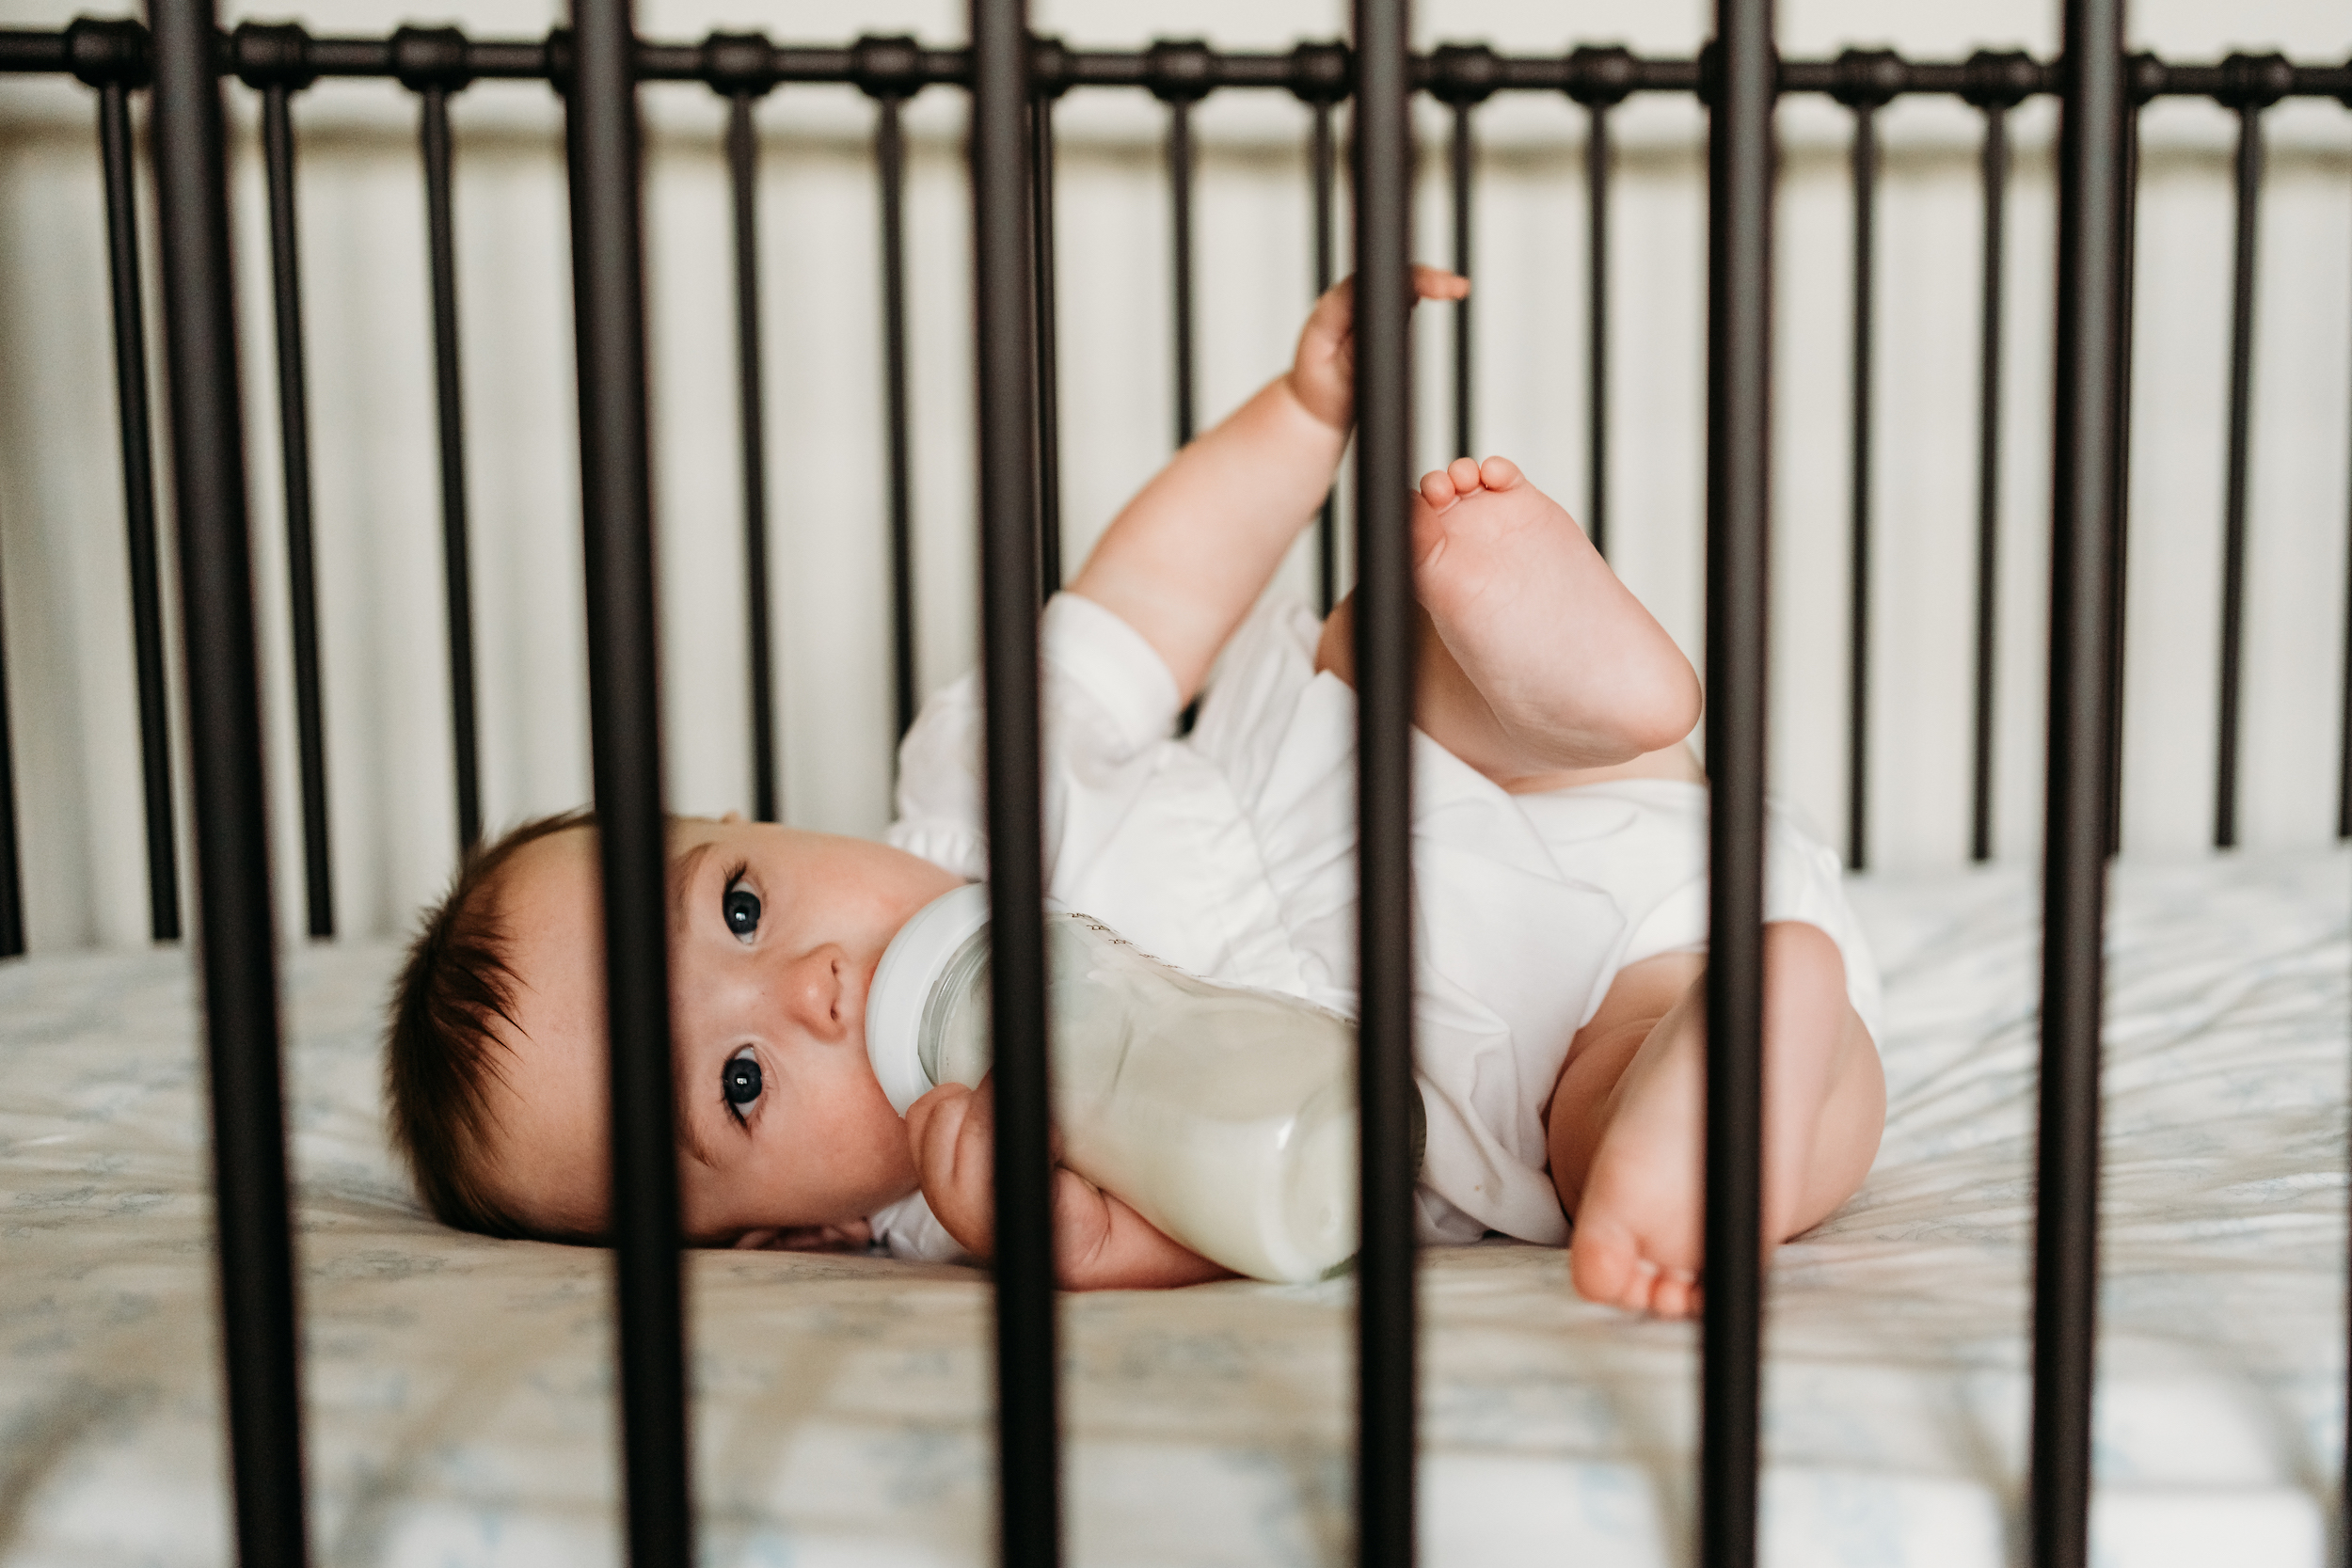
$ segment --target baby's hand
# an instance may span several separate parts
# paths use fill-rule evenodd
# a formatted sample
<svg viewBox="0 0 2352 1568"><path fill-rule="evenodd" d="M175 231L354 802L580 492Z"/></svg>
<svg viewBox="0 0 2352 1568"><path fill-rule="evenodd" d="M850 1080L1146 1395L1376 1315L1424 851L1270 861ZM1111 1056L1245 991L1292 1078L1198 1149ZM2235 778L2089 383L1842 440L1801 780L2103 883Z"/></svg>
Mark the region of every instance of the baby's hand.
<svg viewBox="0 0 2352 1568"><path fill-rule="evenodd" d="M941 1223L972 1256L985 1260L993 1254L993 1075L976 1090L952 1083L930 1091L910 1107L906 1120L913 1151L925 1197ZM1109 1229L1106 1196L1076 1174L1056 1166L1053 1190L1057 1259L1066 1274L1073 1260L1084 1260L1099 1251Z"/></svg>
<svg viewBox="0 0 2352 1568"><path fill-rule="evenodd" d="M865 1218L827 1225L756 1228L743 1233L733 1244L737 1249L825 1252L864 1251L872 1242L871 1226Z"/></svg>
<svg viewBox="0 0 2352 1568"><path fill-rule="evenodd" d="M1071 1170L1056 1166L1051 1192L1058 1283L1070 1290L1166 1287L1222 1277L1227 1272L1180 1245L1142 1219L1133 1209ZM992 1077L977 1091L955 1085L941 1085L909 1108L906 1122L924 1196L940 1223L973 1257L986 1260L993 1255L993 1135Z"/></svg>
<svg viewBox="0 0 2352 1568"><path fill-rule="evenodd" d="M1303 330L1288 378L1294 395L1308 411L1335 430L1347 431L1353 424L1354 365L1353 347L1354 279L1351 276L1326 293L1316 303ZM1418 264L1412 269L1413 303L1420 298L1457 300L1467 297L1471 285L1466 277L1433 267Z"/></svg>
<svg viewBox="0 0 2352 1568"><path fill-rule="evenodd" d="M923 1193L933 1213L955 1239L977 1259L988 1259L993 1253L993 1077L977 1091L953 1083L931 1090L910 1106L905 1122Z"/></svg>

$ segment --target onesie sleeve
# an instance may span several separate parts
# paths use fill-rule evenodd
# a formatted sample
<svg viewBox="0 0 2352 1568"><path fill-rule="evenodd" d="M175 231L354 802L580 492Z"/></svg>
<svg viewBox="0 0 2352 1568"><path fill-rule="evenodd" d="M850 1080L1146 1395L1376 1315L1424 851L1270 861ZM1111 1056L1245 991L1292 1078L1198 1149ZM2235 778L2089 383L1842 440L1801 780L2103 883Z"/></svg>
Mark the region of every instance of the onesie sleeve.
<svg viewBox="0 0 2352 1568"><path fill-rule="evenodd" d="M1180 704L1175 680L1152 644L1115 612L1080 595L1062 592L1050 600L1041 622L1042 772L1049 886L1058 864L1081 865L1124 814L1169 741ZM964 676L928 701L901 746L896 819L888 842L973 880L987 876L983 696L977 673Z"/></svg>
<svg viewBox="0 0 2352 1568"><path fill-rule="evenodd" d="M937 1219L920 1190L869 1215L873 1246L900 1260L939 1263L972 1262L970 1256Z"/></svg>
<svg viewBox="0 0 2352 1568"><path fill-rule="evenodd" d="M1116 612L1081 594L1058 592L1047 605L1041 626L1041 659L1046 670L1049 706L1057 717L1077 716L1088 707L1106 728L1083 739L1117 753L1133 753L1169 736L1180 707L1175 680L1160 657L1144 637Z"/></svg>

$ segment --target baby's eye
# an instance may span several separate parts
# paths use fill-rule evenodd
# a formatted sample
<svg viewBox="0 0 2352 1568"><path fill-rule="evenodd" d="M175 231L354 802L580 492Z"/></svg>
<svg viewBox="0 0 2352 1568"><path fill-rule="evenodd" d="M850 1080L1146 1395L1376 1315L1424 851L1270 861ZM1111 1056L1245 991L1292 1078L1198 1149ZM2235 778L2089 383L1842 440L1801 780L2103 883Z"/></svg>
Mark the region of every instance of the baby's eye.
<svg viewBox="0 0 2352 1568"><path fill-rule="evenodd" d="M763 1073L755 1056L748 1047L723 1063L722 1074L723 1098L728 1111L740 1125L745 1122L744 1108L756 1101L763 1089Z"/></svg>
<svg viewBox="0 0 2352 1568"><path fill-rule="evenodd" d="M743 885L740 874L729 881L723 896L723 915L728 929L740 941L748 943L756 933L762 911L761 899Z"/></svg>

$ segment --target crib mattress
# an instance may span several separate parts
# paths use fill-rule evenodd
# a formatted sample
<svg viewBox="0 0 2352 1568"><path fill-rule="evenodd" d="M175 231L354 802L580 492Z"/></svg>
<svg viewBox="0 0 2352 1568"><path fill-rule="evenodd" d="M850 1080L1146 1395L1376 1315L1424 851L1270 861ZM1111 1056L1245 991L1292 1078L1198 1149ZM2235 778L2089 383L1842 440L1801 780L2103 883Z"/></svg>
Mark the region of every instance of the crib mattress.
<svg viewBox="0 0 2352 1568"><path fill-rule="evenodd" d="M2101 1563L2321 1562L2340 1434L2352 858L2334 853L2121 868L2113 903L2094 1549ZM2026 1454L2036 934L2030 879L2001 872L1856 884L1887 977L1889 1129L1869 1183L1833 1221L1779 1254L1770 1295L1762 1545L1771 1564L1995 1564L2010 1556ZM0 966L0 1549L11 1564L216 1564L230 1560L200 1056L183 954L54 956ZM359 944L297 952L287 968L313 1540L322 1564L588 1564L618 1560L607 1259L596 1251L456 1236L422 1218L389 1160L379 1131L374 1035L395 953ZM708 1253L691 1259L695 1464L705 1561L873 1567L993 1561L990 1294L977 1273L862 1258ZM1243 1283L1066 1301L1069 1548L1073 1562L1197 1567L1345 1561L1351 1467L1350 1284L1300 1288ZM1697 1337L1690 1325L1634 1321L1574 1297L1561 1252L1501 1243L1429 1253L1425 1261L1422 1513L1426 1562L1652 1564L1689 1560Z"/></svg>

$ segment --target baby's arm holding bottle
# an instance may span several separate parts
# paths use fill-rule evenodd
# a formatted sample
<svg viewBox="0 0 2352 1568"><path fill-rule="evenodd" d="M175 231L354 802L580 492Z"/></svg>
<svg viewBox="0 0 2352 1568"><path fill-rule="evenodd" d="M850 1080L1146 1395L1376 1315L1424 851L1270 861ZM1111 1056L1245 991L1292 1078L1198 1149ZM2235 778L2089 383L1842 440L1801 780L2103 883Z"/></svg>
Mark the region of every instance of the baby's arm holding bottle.
<svg viewBox="0 0 2352 1568"><path fill-rule="evenodd" d="M1157 1229L1127 1204L1058 1164L1054 1171L1052 1199L1057 1281L1072 1291L1168 1288L1231 1277L1230 1271L1198 1255ZM992 1078L976 1090L953 1084L935 1088L910 1107L906 1120L924 1196L940 1223L977 1259L993 1255L993 1131Z"/></svg>
<svg viewBox="0 0 2352 1568"><path fill-rule="evenodd" d="M1118 514L1070 588L1118 614L1161 655L1185 702L1197 694L1219 651L1255 602L1300 531L1322 506L1353 425L1353 279L1337 284L1318 300L1300 336L1293 366L1225 420L1184 448ZM1433 267L1415 267L1413 282L1420 298L1460 299L1470 292L1468 280Z"/></svg>

